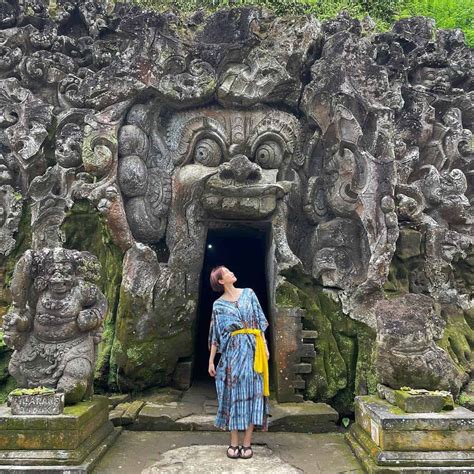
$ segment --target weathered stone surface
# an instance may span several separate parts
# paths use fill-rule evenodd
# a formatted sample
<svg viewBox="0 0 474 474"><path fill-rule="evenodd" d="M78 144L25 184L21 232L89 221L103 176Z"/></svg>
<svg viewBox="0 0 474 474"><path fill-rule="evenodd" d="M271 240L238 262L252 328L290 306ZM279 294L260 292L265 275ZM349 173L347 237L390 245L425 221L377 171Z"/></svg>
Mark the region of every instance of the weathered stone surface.
<svg viewBox="0 0 474 474"><path fill-rule="evenodd" d="M191 18L168 13L160 14L119 3L108 9L102 0L82 2L36 2L34 9L7 6L1 23L3 114L0 118L0 233L2 240L0 270L4 272L3 256L23 262L17 232L20 207L31 208L32 251L66 245L74 238L62 229L67 212L85 198L102 214L115 245L125 256L124 260L112 248L114 270L122 264L122 280L107 286L110 309L105 340L100 349L97 377L106 388L126 390L173 385L186 390L191 382L196 319L207 230L241 221L272 228L268 286L271 319L278 317L278 302L292 285L301 291L284 309L302 314L302 330L318 330L318 339L304 340L295 334L286 346L276 337L270 344L281 362L291 358L290 350L299 353L287 368L289 384L278 386L281 399L329 400L350 411L353 393L375 392L376 381L399 387L397 373L389 373L390 382L374 373L373 347L380 345L377 305L389 293L407 293L432 298L446 317L433 322L444 355L430 343L426 357L414 367L423 388L449 388L456 396L472 370L472 330L467 322L472 311L473 248L472 97L472 56L459 30L438 31L430 19L414 18L397 21L389 32L375 32L344 13L323 23L310 16L278 18L261 8L230 8L208 16L200 12ZM314 293L330 288L340 306L317 323L313 316L320 310ZM378 346L379 361L390 358L390 348ZM438 377L446 369L446 381Z"/></svg>
<svg viewBox="0 0 474 474"><path fill-rule="evenodd" d="M376 368L380 382L397 389L403 386L414 388L451 390L456 397L459 393L461 385L467 381L467 375L458 368L446 351L436 345L435 340L440 339L445 323L434 307L432 298L422 295L409 294L391 300L379 301L376 306L378 328L377 333Z"/></svg>
<svg viewBox="0 0 474 474"><path fill-rule="evenodd" d="M99 453L93 454L101 442L110 443L106 439L111 437L115 438L118 432L113 433L113 426L108 420L108 406L106 397L96 396L90 401L80 402L73 406L67 406L62 414L56 415L13 415L10 409L5 406L0 406L0 465L7 470L9 465L24 466L30 469L40 465L79 465L85 461L87 457L91 456L91 460L96 458Z"/></svg>
<svg viewBox="0 0 474 474"><path fill-rule="evenodd" d="M438 392L423 390L412 390L408 391L404 390L395 390L395 402L398 407L404 411L409 413L436 412L440 412L445 406L449 409L454 409L454 404L452 396L449 392Z"/></svg>
<svg viewBox="0 0 474 474"><path fill-rule="evenodd" d="M474 413L463 407L457 406L452 410L435 413L406 413L385 401L373 396L357 396L355 402L357 421L366 431L371 432L371 424L370 420L374 420L381 430L388 431L453 431L474 430Z"/></svg>
<svg viewBox="0 0 474 474"><path fill-rule="evenodd" d="M384 451L374 443L369 434L356 424L352 424L350 432L347 435L347 439L351 448L364 467L366 471L375 473L394 472L413 472L413 471L430 473L437 472L470 472L474 463L473 451Z"/></svg>
<svg viewBox="0 0 474 474"><path fill-rule="evenodd" d="M297 403L284 403L272 404L271 409L272 417L269 423L269 431L307 432L308 433L336 431L336 423L339 417L338 413L333 408L326 404L322 403L316 403L308 401Z"/></svg>
<svg viewBox="0 0 474 474"><path fill-rule="evenodd" d="M4 341L14 350L9 366L9 371L16 379L19 387L24 388L44 386L64 391L66 403L75 403L92 394L92 378L96 355L96 347L100 340L107 303L105 297L95 283L98 279L100 266L97 258L88 252L80 252L57 247L51 249L27 250L17 263L12 282L13 306L3 319Z"/></svg>
<svg viewBox="0 0 474 474"><path fill-rule="evenodd" d="M11 411L13 415L57 415L62 413L64 409L64 393L50 393L52 394L38 395L14 395L9 397Z"/></svg>
<svg viewBox="0 0 474 474"><path fill-rule="evenodd" d="M114 409L118 405L129 401L131 397L130 394L115 394L113 395L109 395L108 398L109 402L109 406L113 407Z"/></svg>
<svg viewBox="0 0 474 474"><path fill-rule="evenodd" d="M214 460L214 467L210 466L210 472L214 472L216 468L215 460L223 456L232 464L225 464L227 472L232 466L240 473L250 471L267 472L256 463L265 449L271 449L273 457L282 459L303 473L320 474L327 474L331 472L363 474L362 468L354 458L341 433L329 433L319 434L255 432L252 439L255 453L251 460L232 460L224 456L229 440L229 433L221 432L136 432L124 430L116 443L100 462L97 467L97 472L103 474L113 474L118 471L136 473L160 461L163 453L181 447L201 446L208 449L208 461ZM198 468L191 456L183 463L178 462L174 467L178 471L183 472L192 471ZM261 460L265 463L269 460L265 457Z"/></svg>
<svg viewBox="0 0 474 474"><path fill-rule="evenodd" d="M474 413L461 407L455 407L454 410L437 413L407 413L376 397L356 397L356 421L351 427L347 438L353 451L369 472L385 472L384 469L410 472L414 470L421 472L437 472L457 468L457 472L470 472L474 465Z"/></svg>
<svg viewBox="0 0 474 474"><path fill-rule="evenodd" d="M113 426L126 426L132 424L137 418L141 410L145 404L145 402L137 400L138 401L128 402L122 403L116 406L115 412L121 412L120 420L116 419Z"/></svg>
<svg viewBox="0 0 474 474"><path fill-rule="evenodd" d="M158 430L162 431L167 430L187 430L188 428L185 424L177 425L176 420L182 416L176 409L177 405L175 404L172 406L152 404L147 403L140 413L136 423L130 428L134 430ZM188 416L192 414L192 409L189 410Z"/></svg>
<svg viewBox="0 0 474 474"><path fill-rule="evenodd" d="M226 472L242 472L242 467L238 461L227 458L221 446L217 445L209 446L189 446L172 449L164 453L161 460L150 467L142 471L145 474L149 474L168 473L175 472L177 464L186 466L188 470L198 473L206 473L211 472L217 466ZM253 465L251 469L255 472L270 471L279 474L300 474L301 470L293 467L274 454L269 448L262 446L258 446L254 448L255 457L259 461L252 461Z"/></svg>
<svg viewBox="0 0 474 474"><path fill-rule="evenodd" d="M209 386L194 384L179 401L172 401L159 403L155 402L147 402L139 412L138 416L134 423L127 426L127 429L141 431L221 431L214 424L217 408L217 401L215 397L215 391L213 386L211 398L206 390ZM271 400L270 405L271 416L268 421L269 431L280 432L329 432L338 430L336 423L339 417L338 413L327 404L308 401L301 403L296 402L290 403L281 403ZM124 413L118 405L112 416L115 426L122 422L117 418Z"/></svg>

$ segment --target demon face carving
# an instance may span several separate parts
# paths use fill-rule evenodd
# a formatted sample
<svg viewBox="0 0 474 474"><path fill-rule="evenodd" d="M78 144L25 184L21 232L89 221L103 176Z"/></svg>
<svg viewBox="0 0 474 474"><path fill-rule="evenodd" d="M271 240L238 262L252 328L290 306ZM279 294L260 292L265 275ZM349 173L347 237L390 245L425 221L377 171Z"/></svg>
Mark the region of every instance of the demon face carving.
<svg viewBox="0 0 474 474"><path fill-rule="evenodd" d="M260 108L242 111L230 110L203 109L176 115L169 124L168 140L174 164L187 168L195 177L199 175L207 177L201 197L203 208L213 217L255 219L262 219L274 212L279 198L283 197L291 188L291 183L285 179L291 174L292 160L295 156L299 126L297 120L290 114L266 108Z"/></svg>

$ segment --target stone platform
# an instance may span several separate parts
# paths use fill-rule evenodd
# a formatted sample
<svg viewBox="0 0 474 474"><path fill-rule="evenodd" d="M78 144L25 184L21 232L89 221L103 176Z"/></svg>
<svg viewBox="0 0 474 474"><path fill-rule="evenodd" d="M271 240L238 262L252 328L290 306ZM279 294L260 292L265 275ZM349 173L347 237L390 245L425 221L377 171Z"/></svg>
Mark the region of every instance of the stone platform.
<svg viewBox="0 0 474 474"><path fill-rule="evenodd" d="M407 413L385 401L373 396L358 396L355 401L355 421L347 435L347 439L353 451L369 473L394 472L474 472L474 412L457 405L453 410L435 413Z"/></svg>
<svg viewBox="0 0 474 474"><path fill-rule="evenodd" d="M94 396L92 400L65 407L62 415L12 415L10 408L5 405L0 406L0 472L57 472L80 473L89 472L100 457L112 443L120 432L120 428L114 428L113 424L108 420L108 401L106 397L100 396Z"/></svg>
<svg viewBox="0 0 474 474"><path fill-rule="evenodd" d="M111 411L110 418L114 425L137 431L221 431L213 425L217 408L217 403L214 385L207 383L196 383L188 390L184 392L169 390L158 391L154 394L140 399L119 404ZM339 417L337 411L325 403L316 403L308 401L300 402L279 403L270 397L270 416L268 422L268 431L285 432L318 433L340 431L336 423Z"/></svg>
<svg viewBox="0 0 474 474"><path fill-rule="evenodd" d="M226 455L226 449L229 444L229 433L219 432L167 431L163 432L151 431L134 431L124 430L114 445L99 462L93 474L217 474L221 473L234 474L288 474L296 472L300 474L364 474L362 469L346 442L342 433L317 433L313 434L272 432L255 432L252 438L254 453L252 459L229 459Z"/></svg>

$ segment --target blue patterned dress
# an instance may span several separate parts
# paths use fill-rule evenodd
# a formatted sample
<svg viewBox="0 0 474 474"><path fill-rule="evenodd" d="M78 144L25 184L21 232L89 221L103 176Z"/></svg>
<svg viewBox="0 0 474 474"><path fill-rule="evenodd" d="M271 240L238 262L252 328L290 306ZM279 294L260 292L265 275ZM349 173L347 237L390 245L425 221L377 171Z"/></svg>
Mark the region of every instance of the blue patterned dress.
<svg viewBox="0 0 474 474"><path fill-rule="evenodd" d="M246 430L249 424L260 425L263 432L268 430L267 419L269 412L269 402L268 397L263 395L263 375L254 371L253 366L256 341L256 336L252 334L238 334L234 336L229 335L232 331L244 328L256 328L265 331L268 324L255 292L250 288L244 288L237 302L231 302L220 299L214 300L208 340L209 351L212 343L217 346L217 352L221 353L221 357L216 369L215 379L218 404L215 426L224 430Z"/></svg>

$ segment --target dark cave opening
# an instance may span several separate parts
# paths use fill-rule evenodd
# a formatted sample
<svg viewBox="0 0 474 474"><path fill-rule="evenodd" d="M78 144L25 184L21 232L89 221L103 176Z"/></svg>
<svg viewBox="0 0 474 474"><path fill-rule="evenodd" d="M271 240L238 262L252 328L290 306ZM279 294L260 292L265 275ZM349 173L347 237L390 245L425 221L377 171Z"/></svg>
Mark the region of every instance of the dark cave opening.
<svg viewBox="0 0 474 474"><path fill-rule="evenodd" d="M267 292L268 285L267 264L269 241L269 228L263 228L247 227L241 224L234 224L230 227L209 229L205 246L205 253L201 276L199 306L198 304L195 338L195 356L193 374L193 380L208 381L213 381L208 372L209 353L208 346L208 338L213 302L222 295L213 291L210 285L210 274L213 267L219 265L224 265L233 271L238 280L233 284L237 288L243 288L250 287L255 291L269 324L268 328L265 333L270 352L270 366L272 357L271 338L272 325L269 312ZM216 367L221 354L217 354L214 362Z"/></svg>

